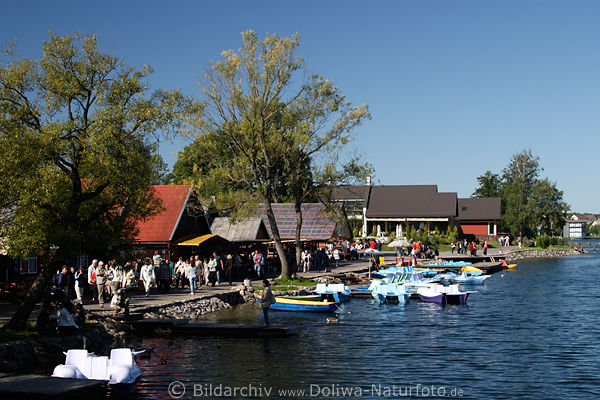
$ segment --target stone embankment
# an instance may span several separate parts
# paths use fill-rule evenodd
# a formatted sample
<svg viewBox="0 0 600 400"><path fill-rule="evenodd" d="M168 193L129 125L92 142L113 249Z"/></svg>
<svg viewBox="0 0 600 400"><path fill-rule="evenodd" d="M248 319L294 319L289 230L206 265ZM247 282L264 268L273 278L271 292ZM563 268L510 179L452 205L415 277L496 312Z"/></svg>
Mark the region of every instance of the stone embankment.
<svg viewBox="0 0 600 400"><path fill-rule="evenodd" d="M574 249L546 249L544 250L517 250L513 251L506 256L507 262L517 261L517 260L529 258L555 258L579 254L583 253L581 251Z"/></svg>
<svg viewBox="0 0 600 400"><path fill-rule="evenodd" d="M52 370L54 366L64 362L64 352L73 348L84 348L96 354L108 354L112 348L126 346L126 337L129 330L128 326L111 319L93 314L89 316L90 321L80 334L50 337L40 336L0 344L0 372L21 373L47 371Z"/></svg>
<svg viewBox="0 0 600 400"><path fill-rule="evenodd" d="M167 305L153 306L142 309L137 311L143 313L144 318L155 319L194 319L205 314L232 308L233 306L255 300L253 296L243 285L239 285L235 291L217 294L209 297L205 297L172 303Z"/></svg>

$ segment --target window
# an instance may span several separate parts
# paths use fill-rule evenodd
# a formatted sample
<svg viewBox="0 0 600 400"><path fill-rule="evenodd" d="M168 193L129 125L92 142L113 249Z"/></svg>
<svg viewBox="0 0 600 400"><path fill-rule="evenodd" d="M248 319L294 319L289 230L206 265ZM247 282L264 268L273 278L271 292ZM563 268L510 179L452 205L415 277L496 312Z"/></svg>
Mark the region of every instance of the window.
<svg viewBox="0 0 600 400"><path fill-rule="evenodd" d="M20 273L23 274L36 274L38 271L37 261L37 257L29 257L27 258L22 258L20 261Z"/></svg>

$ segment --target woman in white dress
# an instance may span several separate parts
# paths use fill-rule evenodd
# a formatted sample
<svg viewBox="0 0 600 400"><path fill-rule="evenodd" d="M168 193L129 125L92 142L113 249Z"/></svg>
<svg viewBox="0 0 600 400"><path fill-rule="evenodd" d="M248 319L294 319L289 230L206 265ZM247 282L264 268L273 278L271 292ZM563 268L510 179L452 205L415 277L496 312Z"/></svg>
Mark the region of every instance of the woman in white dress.
<svg viewBox="0 0 600 400"><path fill-rule="evenodd" d="M146 258L140 272L140 277L144 285L145 291L146 292L145 296L149 295L151 285L156 279L154 270L154 266L149 258Z"/></svg>

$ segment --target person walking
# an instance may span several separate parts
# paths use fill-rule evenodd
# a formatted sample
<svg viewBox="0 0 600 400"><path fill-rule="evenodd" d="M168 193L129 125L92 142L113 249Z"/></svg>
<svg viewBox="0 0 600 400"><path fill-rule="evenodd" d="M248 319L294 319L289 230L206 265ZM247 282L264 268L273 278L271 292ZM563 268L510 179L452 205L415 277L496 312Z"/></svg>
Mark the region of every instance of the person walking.
<svg viewBox="0 0 600 400"><path fill-rule="evenodd" d="M98 303L102 309L104 306L104 292L105 288L107 271L104 267L104 263L102 261L98 261L98 266L96 270L96 282L98 299Z"/></svg>
<svg viewBox="0 0 600 400"><path fill-rule="evenodd" d="M218 255L216 251L214 252L213 253L213 257L216 263L216 280L218 285L220 285L221 281L221 273L224 269L224 262L222 257Z"/></svg>
<svg viewBox="0 0 600 400"><path fill-rule="evenodd" d="M224 272L223 276L223 280L229 282L229 286L233 285L232 284L233 263L233 258L231 254L228 254L225 262L223 272Z"/></svg>
<svg viewBox="0 0 600 400"><path fill-rule="evenodd" d="M146 258L140 272L140 277L144 285L145 291L145 297L149 296L151 284L156 280L156 278L154 270L154 266L152 265L152 261L148 258Z"/></svg>
<svg viewBox="0 0 600 400"><path fill-rule="evenodd" d="M262 254L257 250L254 253L253 257L254 271L255 271L258 278L264 277L264 272L263 268L264 262L264 258Z"/></svg>
<svg viewBox="0 0 600 400"><path fill-rule="evenodd" d="M196 283L196 279L197 269L195 265L196 264L188 264L187 267L187 273L186 273L188 277L190 286L190 295L194 295L197 288Z"/></svg>
<svg viewBox="0 0 600 400"><path fill-rule="evenodd" d="M261 298L260 305L263 311L264 323L263 327L269 327L270 323L269 324L269 319L268 312L270 307L277 302L271 290L269 281L265 279L263 282L264 287Z"/></svg>
<svg viewBox="0 0 600 400"><path fill-rule="evenodd" d="M209 270L209 275L208 280L213 288L217 279L217 260L211 255L208 262Z"/></svg>
<svg viewBox="0 0 600 400"><path fill-rule="evenodd" d="M488 245L487 241L484 241L483 248L483 254L484 256L487 255Z"/></svg>
<svg viewBox="0 0 600 400"><path fill-rule="evenodd" d="M333 251L333 258L335 262L335 266L336 270L338 268L341 255L339 248L335 248Z"/></svg>
<svg viewBox="0 0 600 400"><path fill-rule="evenodd" d="M75 291L76 299L81 302L82 302L83 290L85 283L86 279L83 270L84 269L80 266L78 270L76 271L74 275L75 285Z"/></svg>
<svg viewBox="0 0 600 400"><path fill-rule="evenodd" d="M304 250L304 251L302 255L302 272L305 273L310 271L310 267L312 262L312 257L308 250Z"/></svg>
<svg viewBox="0 0 600 400"><path fill-rule="evenodd" d="M179 258L175 266L175 278L176 276L175 288L177 288L181 285L182 290L184 288L185 272L185 264L183 260L183 257L179 257Z"/></svg>

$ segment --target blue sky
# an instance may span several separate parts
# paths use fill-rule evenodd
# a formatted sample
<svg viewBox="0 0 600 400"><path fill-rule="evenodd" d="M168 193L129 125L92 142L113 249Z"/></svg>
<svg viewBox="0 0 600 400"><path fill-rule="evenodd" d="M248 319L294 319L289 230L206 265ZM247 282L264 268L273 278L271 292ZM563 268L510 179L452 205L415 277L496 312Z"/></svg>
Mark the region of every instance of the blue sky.
<svg viewBox="0 0 600 400"><path fill-rule="evenodd" d="M600 213L600 192L598 162L600 145L600 1L347 1L58 1L3 1L0 43L17 38L19 55L38 57L50 30L62 35L77 32L98 34L100 47L134 65L150 64L156 71L151 78L152 88L181 89L187 94L200 95L196 85L211 59L217 59L222 50L240 48L242 31L253 28L262 38L267 33L301 36L300 54L305 58L308 70L330 78L354 104L368 103L373 118L357 129L354 145L375 167L377 180L383 184L437 184L440 191L455 191L462 197L469 197L477 185L476 177L488 170L499 173L514 153L528 147L541 158L542 176L556 182L574 211ZM161 154L171 166L187 142L182 139L160 145Z"/></svg>

